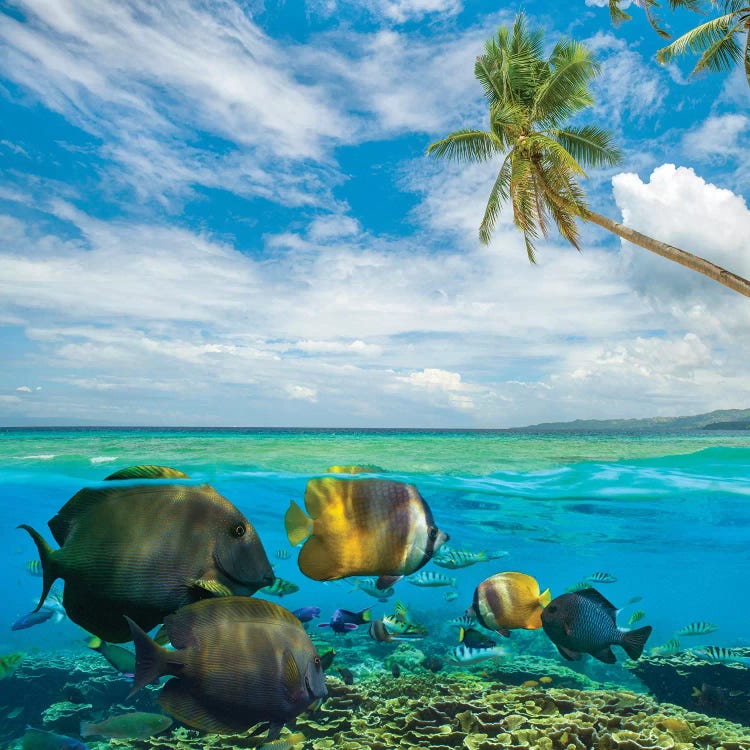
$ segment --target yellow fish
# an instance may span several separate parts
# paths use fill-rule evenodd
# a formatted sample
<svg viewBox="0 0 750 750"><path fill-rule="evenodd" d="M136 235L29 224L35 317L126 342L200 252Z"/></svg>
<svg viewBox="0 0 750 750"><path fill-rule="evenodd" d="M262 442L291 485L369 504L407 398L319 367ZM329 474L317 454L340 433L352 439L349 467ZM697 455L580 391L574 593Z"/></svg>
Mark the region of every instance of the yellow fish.
<svg viewBox="0 0 750 750"><path fill-rule="evenodd" d="M539 682L544 684L548 684L552 682L553 678L549 676L543 676L539 678Z"/></svg>
<svg viewBox="0 0 750 750"><path fill-rule="evenodd" d="M435 526L430 508L413 485L382 479L345 479L337 477L323 477L309 480L304 500L308 515L292 500L285 518L287 536L293 547L305 541L298 559L299 570L314 580L333 580L353 576L376 575L380 577L376 585L380 589L391 585L394 581L419 569L427 563L448 537Z"/></svg>
<svg viewBox="0 0 750 750"><path fill-rule="evenodd" d="M549 588L540 594L539 583L531 576L518 572L503 572L487 578L475 589L473 602L467 613L476 617L481 625L502 635L509 636L512 629L538 629L542 627L541 616L542 609L552 600Z"/></svg>

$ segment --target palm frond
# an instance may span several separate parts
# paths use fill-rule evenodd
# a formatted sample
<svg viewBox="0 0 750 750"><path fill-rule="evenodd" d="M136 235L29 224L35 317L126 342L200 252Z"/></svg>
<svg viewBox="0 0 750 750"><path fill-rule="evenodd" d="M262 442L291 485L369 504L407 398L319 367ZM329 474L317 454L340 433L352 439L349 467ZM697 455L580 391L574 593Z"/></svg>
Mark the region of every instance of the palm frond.
<svg viewBox="0 0 750 750"><path fill-rule="evenodd" d="M620 5L621 0L609 0L609 10L612 23L616 27L623 23L632 19L632 16L623 11Z"/></svg>
<svg viewBox="0 0 750 750"><path fill-rule="evenodd" d="M475 161L482 162L503 151L503 146L491 132L466 129L454 132L444 138L429 145L427 151L427 155L458 161Z"/></svg>
<svg viewBox="0 0 750 750"><path fill-rule="evenodd" d="M489 244L493 232L503 204L510 199L511 172L510 155L507 155L503 163L490 193L484 215L479 228L479 237L482 244Z"/></svg>
<svg viewBox="0 0 750 750"><path fill-rule="evenodd" d="M749 28L745 39L744 56L744 67L747 80L750 86L750 28Z"/></svg>
<svg viewBox="0 0 750 750"><path fill-rule="evenodd" d="M607 131L594 125L586 125L579 128L570 126L564 129L549 131L550 136L556 139L573 157L577 162L585 167L599 168L605 166L616 166L623 160L622 152L613 142L612 135Z"/></svg>
<svg viewBox="0 0 750 750"><path fill-rule="evenodd" d="M524 141L524 147L528 149L533 158L543 157L548 159L552 162L559 168L582 175L585 175L584 169L568 150L563 147L558 141L543 133L535 132L529 135Z"/></svg>
<svg viewBox="0 0 750 750"><path fill-rule="evenodd" d="M523 234L528 258L531 263L535 263L535 241L539 236L538 221L537 223L534 183L529 160L520 157L514 151L510 158L511 168L511 177L510 192L514 223Z"/></svg>

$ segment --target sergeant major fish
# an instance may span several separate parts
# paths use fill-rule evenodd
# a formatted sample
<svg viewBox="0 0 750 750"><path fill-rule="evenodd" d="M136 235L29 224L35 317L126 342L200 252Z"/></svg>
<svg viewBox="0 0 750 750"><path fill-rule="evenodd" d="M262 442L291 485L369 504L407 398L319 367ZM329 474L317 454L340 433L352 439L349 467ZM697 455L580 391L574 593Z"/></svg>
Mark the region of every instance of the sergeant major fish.
<svg viewBox="0 0 750 750"><path fill-rule="evenodd" d="M36 610L41 608L55 579L64 579L63 605L70 619L104 641L123 642L131 638L123 615L133 616L147 631L161 622L166 615L187 604L207 597L237 594L251 595L275 578L260 539L250 522L234 505L208 485L173 484L149 481L156 479L185 479L184 473L164 467L138 465L109 475L102 486L82 489L48 523L60 549L53 550L36 530L22 523L37 546L43 570L43 591Z"/></svg>
<svg viewBox="0 0 750 750"><path fill-rule="evenodd" d="M613 575L609 573L605 572L596 572L586 578L585 581L592 583L604 584L605 583L613 583L617 582L617 578Z"/></svg>
<svg viewBox="0 0 750 750"><path fill-rule="evenodd" d="M692 622L676 631L676 636L697 636L709 634L718 630L718 626L712 623L700 621L698 622Z"/></svg>
<svg viewBox="0 0 750 750"><path fill-rule="evenodd" d="M292 582L275 576L272 585L263 587L258 591L264 594L281 597L297 592L300 587Z"/></svg>
<svg viewBox="0 0 750 750"><path fill-rule="evenodd" d="M299 569L313 580L332 580L358 575L377 575L377 588L386 589L402 576L415 572L427 563L448 537L435 526L431 510L413 485L382 479L346 479L335 477L310 479L305 492L305 504L309 517L293 500L285 518L286 532L293 547L304 541L298 560Z"/></svg>
<svg viewBox="0 0 750 750"><path fill-rule="evenodd" d="M422 587L435 587L448 586L455 587L457 583L456 577L451 577L431 571L422 571L407 578L408 582L414 585Z"/></svg>

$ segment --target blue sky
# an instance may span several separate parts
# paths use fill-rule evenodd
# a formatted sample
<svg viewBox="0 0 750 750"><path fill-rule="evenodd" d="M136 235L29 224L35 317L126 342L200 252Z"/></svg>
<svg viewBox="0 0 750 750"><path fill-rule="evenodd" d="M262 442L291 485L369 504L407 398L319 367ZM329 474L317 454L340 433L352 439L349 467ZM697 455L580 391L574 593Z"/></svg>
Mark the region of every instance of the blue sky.
<svg viewBox="0 0 750 750"><path fill-rule="evenodd" d="M455 166L426 158L426 145L455 129L486 126L487 114L472 63L486 41L523 6L533 26L545 27L551 45L562 34L587 42L603 66L594 88L597 103L583 118L611 128L626 156L620 168L591 173L585 186L592 208L750 277L750 137L750 90L741 72L688 79L690 60L665 68L653 60L660 41L633 5L633 21L614 30L603 0L512 4L451 0L332 0L248 2L26 0L0 3L0 424L59 423L183 425L505 427L555 420L673 415L750 406L750 304L746 298L592 227L583 228L584 250L579 254L554 236L538 245L538 265L532 267L507 214L489 246L479 245L477 230L497 164ZM677 34L690 27L694 15L666 16Z"/></svg>

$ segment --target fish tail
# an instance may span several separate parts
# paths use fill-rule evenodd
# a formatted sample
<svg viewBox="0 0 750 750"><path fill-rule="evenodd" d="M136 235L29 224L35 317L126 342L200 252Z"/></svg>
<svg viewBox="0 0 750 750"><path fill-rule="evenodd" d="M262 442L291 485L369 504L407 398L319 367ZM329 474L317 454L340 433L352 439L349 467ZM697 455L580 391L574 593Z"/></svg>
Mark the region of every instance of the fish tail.
<svg viewBox="0 0 750 750"><path fill-rule="evenodd" d="M133 638L136 655L136 665L132 688L127 697L130 698L144 686L153 682L163 675L168 674L167 655L172 661L175 654L160 646L130 618L125 616Z"/></svg>
<svg viewBox="0 0 750 750"><path fill-rule="evenodd" d="M33 611L36 612L41 608L48 595L53 584L60 576L58 571L58 567L54 559L54 555L55 551L37 531L31 527L25 524L21 524L17 528L27 531L36 545L39 555L42 568L43 590L37 606Z"/></svg>
<svg viewBox="0 0 750 750"><path fill-rule="evenodd" d="M652 631L652 626L645 626L641 628L623 633L620 645L621 645L632 660L637 660L641 655L646 642Z"/></svg>
<svg viewBox="0 0 750 750"><path fill-rule="evenodd" d="M86 737L98 734L97 733L95 723L92 722L80 721L79 734L82 737Z"/></svg>
<svg viewBox="0 0 750 750"><path fill-rule="evenodd" d="M289 541L294 547L309 537L313 532L313 521L300 507L293 499L285 516L285 525L287 534Z"/></svg>
<svg viewBox="0 0 750 750"><path fill-rule="evenodd" d="M550 589L548 588L539 596L538 600L539 604L543 607L545 607L549 604L551 600L551 596Z"/></svg>

